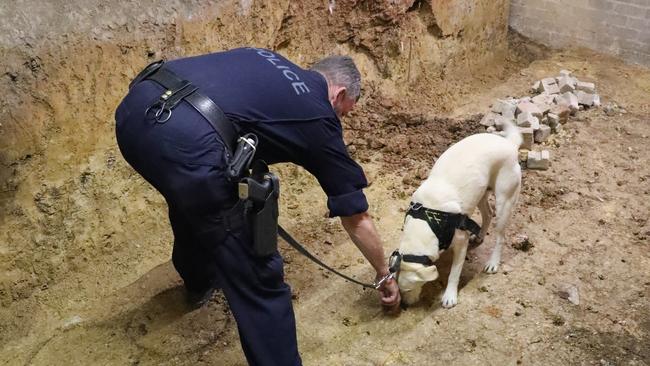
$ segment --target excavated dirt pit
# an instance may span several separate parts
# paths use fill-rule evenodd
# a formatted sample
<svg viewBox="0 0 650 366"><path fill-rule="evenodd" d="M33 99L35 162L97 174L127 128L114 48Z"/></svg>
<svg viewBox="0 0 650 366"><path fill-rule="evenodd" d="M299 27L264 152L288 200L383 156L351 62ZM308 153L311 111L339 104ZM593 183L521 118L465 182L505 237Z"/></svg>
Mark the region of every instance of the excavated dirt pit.
<svg viewBox="0 0 650 366"><path fill-rule="evenodd" d="M282 243L286 277L293 290L300 351L305 365L650 365L650 117L650 70L625 64L618 60L581 50L522 52L522 39L512 36L509 56L485 72L454 80L446 91L424 97L411 94L388 95L372 81L365 86L361 107L344 121L351 154L363 165L371 184L366 192L388 255L398 244L403 216L410 197L441 152L460 138L480 131L479 119L495 98L525 95L533 81L557 74L560 69L572 70L581 79L595 82L604 104L615 102L626 110L609 116L600 108L579 112L546 145L551 151L551 168L546 171L524 171L523 194L506 236L527 234L532 245L525 252L506 245L499 274L490 275L480 272L494 242L489 235L484 245L468 253L462 276L458 305L449 311L439 305L450 261L445 254L439 264L441 279L427 286L421 302L397 315L384 314L375 295L322 270ZM41 156L26 156L9 166L3 196L2 230L7 241L31 237L29 253L0 252L5 281L12 289L3 293L0 311L0 363L7 365L244 365L235 322L219 292L206 307L192 311L183 305L180 280L169 262L171 234L161 198L128 168L113 145L72 172L64 169L82 149L77 129L50 132L60 164L45 167ZM325 200L315 180L293 165L276 166L283 180L281 223L323 260L363 280L373 275L336 220L326 218ZM47 175L35 192L22 193L20 185ZM578 289L579 305L567 301L564 289L572 286ZM74 240L88 240L89 250L67 247ZM20 277L17 268L33 267L33 277Z"/></svg>

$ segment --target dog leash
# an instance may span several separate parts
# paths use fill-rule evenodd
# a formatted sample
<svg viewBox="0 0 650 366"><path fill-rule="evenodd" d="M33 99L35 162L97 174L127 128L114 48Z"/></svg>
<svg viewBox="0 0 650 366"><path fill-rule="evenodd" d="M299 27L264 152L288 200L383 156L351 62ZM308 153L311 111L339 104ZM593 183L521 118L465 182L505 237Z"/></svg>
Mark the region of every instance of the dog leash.
<svg viewBox="0 0 650 366"><path fill-rule="evenodd" d="M386 275L376 282L372 284L363 283L336 270L326 264L313 255L287 232L282 226L278 225L278 232L279 236L299 252L317 264L331 272L349 281L362 286L364 288L378 289L383 283L392 278L395 278L395 273L391 272L387 275Z"/></svg>

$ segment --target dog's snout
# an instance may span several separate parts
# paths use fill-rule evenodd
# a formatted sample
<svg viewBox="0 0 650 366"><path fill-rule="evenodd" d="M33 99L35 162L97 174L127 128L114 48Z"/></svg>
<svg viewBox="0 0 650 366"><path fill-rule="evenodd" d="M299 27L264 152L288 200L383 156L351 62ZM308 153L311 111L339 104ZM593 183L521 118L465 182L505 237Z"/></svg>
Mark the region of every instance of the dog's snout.
<svg viewBox="0 0 650 366"><path fill-rule="evenodd" d="M403 300L401 300L400 303L400 308L405 311L408 309L409 305L410 304L408 304Z"/></svg>

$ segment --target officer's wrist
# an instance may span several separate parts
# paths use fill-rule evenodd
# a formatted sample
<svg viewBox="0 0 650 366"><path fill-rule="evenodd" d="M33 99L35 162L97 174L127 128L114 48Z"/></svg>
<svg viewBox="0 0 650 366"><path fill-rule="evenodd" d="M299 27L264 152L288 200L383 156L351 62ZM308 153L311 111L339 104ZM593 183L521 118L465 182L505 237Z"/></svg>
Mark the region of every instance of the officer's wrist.
<svg viewBox="0 0 650 366"><path fill-rule="evenodd" d="M378 280L386 276L390 273L388 267L384 267L376 272L376 278L374 279Z"/></svg>

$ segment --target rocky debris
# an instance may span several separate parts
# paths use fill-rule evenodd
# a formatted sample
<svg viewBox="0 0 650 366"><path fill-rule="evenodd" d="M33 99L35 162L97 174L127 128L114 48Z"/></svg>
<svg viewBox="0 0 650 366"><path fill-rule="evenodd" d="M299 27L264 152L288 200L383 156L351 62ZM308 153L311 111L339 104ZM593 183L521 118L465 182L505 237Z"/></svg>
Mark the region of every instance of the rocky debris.
<svg viewBox="0 0 650 366"><path fill-rule="evenodd" d="M536 81L531 88L532 92L535 93L539 92L541 89L541 81Z"/></svg>
<svg viewBox="0 0 650 366"><path fill-rule="evenodd" d="M596 94L592 94L584 92L580 90L576 92L576 96L579 104L585 106L589 107L594 106L598 106L600 103L599 96Z"/></svg>
<svg viewBox="0 0 650 366"><path fill-rule="evenodd" d="M531 87L532 95L515 98L499 99L494 102L489 111L479 123L486 128L486 132L498 134L504 136L503 126L509 122L518 126L523 138L519 155L520 161L530 169L548 169L550 162L550 152L546 150L533 150L534 144L545 144L553 133L560 131L563 124L568 122L569 116L575 115L581 110L588 108L601 106L601 102L594 83L581 81L568 70L560 70L559 75L538 80ZM604 108L604 112L608 115L616 115L626 111L615 104L609 103Z"/></svg>
<svg viewBox="0 0 650 366"><path fill-rule="evenodd" d="M540 94L530 99L532 102L538 106L542 104L550 105L553 104L554 99L557 94Z"/></svg>
<svg viewBox="0 0 650 366"><path fill-rule="evenodd" d="M529 128L520 128L520 132L522 135L523 140L520 149L530 150L532 147L534 140L534 131L533 129L528 127Z"/></svg>
<svg viewBox="0 0 650 366"><path fill-rule="evenodd" d="M576 90L581 91L592 94L595 94L595 84L593 83L577 81Z"/></svg>
<svg viewBox="0 0 650 366"><path fill-rule="evenodd" d="M492 112L497 113L507 118L515 118L516 104L508 100L497 100L492 106Z"/></svg>
<svg viewBox="0 0 650 366"><path fill-rule="evenodd" d="M539 143L545 142L550 136L551 134L551 127L547 125L540 125L538 129L534 131L534 142Z"/></svg>
<svg viewBox="0 0 650 366"><path fill-rule="evenodd" d="M519 161L523 163L526 163L528 156L528 154L529 150L524 149L520 149L519 152Z"/></svg>
<svg viewBox="0 0 650 366"><path fill-rule="evenodd" d="M553 131L560 123L560 118L558 115L551 113L549 113L548 112L546 121L549 126Z"/></svg>
<svg viewBox="0 0 650 366"><path fill-rule="evenodd" d="M568 76L563 76L558 79L558 86L560 90L560 93L572 92L576 90L577 79L572 78Z"/></svg>
<svg viewBox="0 0 650 366"><path fill-rule="evenodd" d="M567 106L572 114L578 111L579 109L579 102L577 97L574 93L570 92L566 92L557 96L555 99L556 104L563 105Z"/></svg>
<svg viewBox="0 0 650 366"><path fill-rule="evenodd" d="M540 151L529 151L528 154L527 164L526 165L528 169L532 169L545 170L549 168L550 160L550 152L547 150Z"/></svg>
<svg viewBox="0 0 650 366"><path fill-rule="evenodd" d="M499 114L491 112L486 113L482 119L481 118L480 124L486 127L490 127L495 125L495 122L496 118L500 116Z"/></svg>
<svg viewBox="0 0 650 366"><path fill-rule="evenodd" d="M500 115L495 119L494 123L494 127L495 127L497 131L503 131L503 127L506 122L507 124L509 120L513 120L510 118L508 118Z"/></svg>
<svg viewBox="0 0 650 366"><path fill-rule="evenodd" d="M517 105L516 114L525 113L529 113L538 118L541 118L543 115L541 108L537 105L531 102L522 102L518 104Z"/></svg>
<svg viewBox="0 0 650 366"><path fill-rule="evenodd" d="M579 296L579 292L577 287L573 285L569 285L565 287L557 292L558 296L563 299L567 300L573 304L575 305L579 305L580 303Z"/></svg>
<svg viewBox="0 0 650 366"><path fill-rule="evenodd" d="M607 116L613 116L625 114L628 112L623 108L615 103L608 103L608 104L604 106L603 110Z"/></svg>
<svg viewBox="0 0 650 366"><path fill-rule="evenodd" d="M556 115L560 118L560 123L566 123L571 112L568 106L561 104L555 104L548 112Z"/></svg>
<svg viewBox="0 0 650 366"><path fill-rule="evenodd" d="M551 321L552 319L552 324L556 326L560 326L564 325L566 321L565 320L561 315L553 315Z"/></svg>
<svg viewBox="0 0 650 366"><path fill-rule="evenodd" d="M528 112L524 112L526 113L520 113L517 118L517 126L522 127L532 127L534 130L536 125L538 129L539 127L539 119Z"/></svg>
<svg viewBox="0 0 650 366"><path fill-rule="evenodd" d="M540 87L537 91L539 93L554 94L558 94L560 91L559 87L555 78L544 78L546 79L542 79L539 83Z"/></svg>
<svg viewBox="0 0 650 366"><path fill-rule="evenodd" d="M530 242L529 237L525 234L517 234L512 244L513 249L520 250L520 251L527 252L535 246Z"/></svg>

